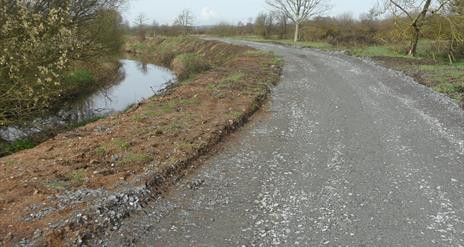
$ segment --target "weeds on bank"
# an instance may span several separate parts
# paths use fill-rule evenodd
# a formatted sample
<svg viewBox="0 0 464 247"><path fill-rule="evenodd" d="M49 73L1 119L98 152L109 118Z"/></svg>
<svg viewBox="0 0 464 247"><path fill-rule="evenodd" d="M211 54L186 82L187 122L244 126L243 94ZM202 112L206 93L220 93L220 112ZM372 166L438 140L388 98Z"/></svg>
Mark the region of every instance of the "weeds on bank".
<svg viewBox="0 0 464 247"><path fill-rule="evenodd" d="M163 103L156 103L150 104L145 106L144 110L141 114L134 117L134 120L141 121L147 118L153 118L158 117L164 114L172 113L173 112L182 110L182 107L193 106L198 105L200 102L198 98L193 97L191 98L187 98L179 99L175 98Z"/></svg>
<svg viewBox="0 0 464 247"><path fill-rule="evenodd" d="M163 134L177 134L181 131L180 130L184 129L183 125L177 122L169 122L169 123L159 127L159 130L163 132Z"/></svg>
<svg viewBox="0 0 464 247"><path fill-rule="evenodd" d="M95 153L98 157L102 157L109 154L109 153L114 152L114 153L123 152L129 150L130 146L131 146L130 143L122 139L117 138L105 143L101 144L100 146L96 147L95 152Z"/></svg>
<svg viewBox="0 0 464 247"><path fill-rule="evenodd" d="M240 120L242 118L243 114L243 112L239 111L232 111L227 114L232 117L232 119L236 120Z"/></svg>
<svg viewBox="0 0 464 247"><path fill-rule="evenodd" d="M129 150L130 144L126 141L122 139L116 138L118 139L113 139L110 144L110 146L111 146L119 151Z"/></svg>
<svg viewBox="0 0 464 247"><path fill-rule="evenodd" d="M50 189L57 190L64 190L68 188L69 186L69 184L67 182L59 180L54 180L56 181L51 181L45 184L46 187Z"/></svg>
<svg viewBox="0 0 464 247"><path fill-rule="evenodd" d="M95 152L97 156L102 157L106 155L107 153L107 151L105 147L104 146L100 146L96 148Z"/></svg>
<svg viewBox="0 0 464 247"><path fill-rule="evenodd" d="M188 152L186 153L193 151L191 150L195 150L195 144L191 143L184 142L180 143L177 143L176 145L176 149L184 152Z"/></svg>
<svg viewBox="0 0 464 247"><path fill-rule="evenodd" d="M73 171L68 174L67 177L72 185L73 185L77 186L82 184L87 181L87 174L85 170L86 169L80 169Z"/></svg>
<svg viewBox="0 0 464 247"><path fill-rule="evenodd" d="M144 163L152 161L154 159L149 155L145 154L141 154L129 152L127 152L119 162L119 164L124 165L129 165L135 163Z"/></svg>

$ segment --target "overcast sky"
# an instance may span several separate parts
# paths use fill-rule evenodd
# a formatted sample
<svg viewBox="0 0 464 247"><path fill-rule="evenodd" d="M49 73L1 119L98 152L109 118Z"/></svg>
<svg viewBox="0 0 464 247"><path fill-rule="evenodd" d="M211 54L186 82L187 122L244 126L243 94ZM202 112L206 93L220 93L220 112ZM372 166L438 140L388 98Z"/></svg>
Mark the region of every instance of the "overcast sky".
<svg viewBox="0 0 464 247"><path fill-rule="evenodd" d="M270 9L265 3L265 0L129 0L124 12L124 17L132 23L138 15L143 14L148 18L150 23L154 20L161 24L171 24L177 15L184 9L190 9L196 17L195 25L208 25L217 23L222 21L232 23L236 23L240 21L246 22L250 17L254 18L259 13ZM358 17L362 13L367 12L370 8L376 4L377 0L330 0L333 7L328 14L332 16L336 16L345 13L352 13L354 17Z"/></svg>

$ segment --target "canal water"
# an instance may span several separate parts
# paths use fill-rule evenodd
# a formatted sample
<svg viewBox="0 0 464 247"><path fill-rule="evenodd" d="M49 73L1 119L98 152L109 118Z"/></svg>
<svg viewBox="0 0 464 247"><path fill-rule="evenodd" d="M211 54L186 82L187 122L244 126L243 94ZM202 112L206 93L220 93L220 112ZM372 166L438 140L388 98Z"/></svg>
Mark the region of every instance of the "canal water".
<svg viewBox="0 0 464 247"><path fill-rule="evenodd" d="M76 124L100 117L104 117L115 113L122 112L130 106L150 97L158 93L163 89L176 80L175 75L168 69L152 64L147 64L135 60L125 59L120 60L121 66L114 82L105 88L100 89L92 94L86 96L79 99L64 103L60 110L47 116L39 118L28 124L28 127L11 126L0 129L0 136L3 140L10 141L21 139L48 129L57 128L72 124Z"/></svg>

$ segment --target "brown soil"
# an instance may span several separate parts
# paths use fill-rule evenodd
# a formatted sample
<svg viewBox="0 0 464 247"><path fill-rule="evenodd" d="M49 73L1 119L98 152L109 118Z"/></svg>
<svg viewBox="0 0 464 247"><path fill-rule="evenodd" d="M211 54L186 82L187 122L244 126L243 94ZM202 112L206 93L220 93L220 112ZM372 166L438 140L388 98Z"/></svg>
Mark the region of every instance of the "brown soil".
<svg viewBox="0 0 464 247"><path fill-rule="evenodd" d="M175 43L168 52L172 52L171 61L176 55L193 51L208 60L213 67L208 71L180 83L163 94L136 106L127 112L105 119L57 136L33 149L25 151L0 159L0 245L9 246L17 244L23 239L32 239L35 234L36 245L60 246L73 244L82 227L89 227L90 221L83 225L67 224L65 220L78 213L86 213L96 198L63 202L62 196L87 189L109 192L118 192L144 185L164 186L154 180L153 173L157 176L171 177L188 168L190 163L219 142L223 136L243 123L260 105L268 93L268 88L279 80L280 67L278 62L272 54L255 51L250 48L228 45L211 41L203 41L185 38ZM161 57L156 47L172 41L168 39L149 41L150 46L140 53L150 55L145 58L155 61ZM37 235L42 236L37 241Z"/></svg>

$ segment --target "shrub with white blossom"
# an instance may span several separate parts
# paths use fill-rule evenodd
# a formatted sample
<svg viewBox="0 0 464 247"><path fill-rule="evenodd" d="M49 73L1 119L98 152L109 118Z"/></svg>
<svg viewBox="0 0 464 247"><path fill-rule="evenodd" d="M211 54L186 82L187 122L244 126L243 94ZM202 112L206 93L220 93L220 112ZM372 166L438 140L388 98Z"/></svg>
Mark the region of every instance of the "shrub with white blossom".
<svg viewBox="0 0 464 247"><path fill-rule="evenodd" d="M122 34L117 33L118 24L122 21L116 10L122 0L0 0L0 126L15 124L47 110L58 102L63 92L63 79L69 71L73 61L88 61L93 57L102 56L103 52L110 53L112 49L117 49L118 45L115 41L122 43Z"/></svg>

